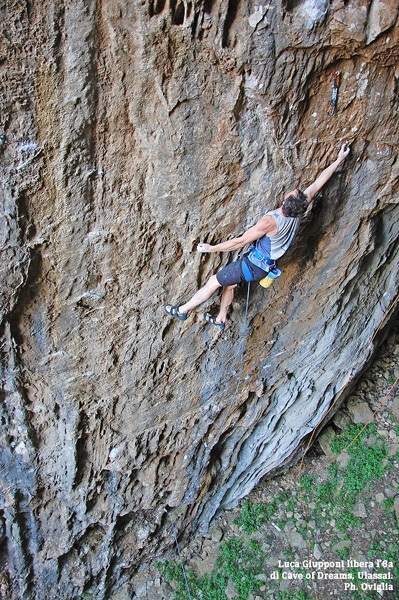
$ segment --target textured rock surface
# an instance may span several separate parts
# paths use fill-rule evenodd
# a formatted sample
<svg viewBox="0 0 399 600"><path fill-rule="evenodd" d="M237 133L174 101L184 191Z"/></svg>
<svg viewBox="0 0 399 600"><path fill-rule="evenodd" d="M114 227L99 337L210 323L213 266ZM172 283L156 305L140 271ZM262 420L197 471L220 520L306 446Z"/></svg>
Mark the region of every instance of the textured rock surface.
<svg viewBox="0 0 399 600"><path fill-rule="evenodd" d="M181 507L175 516L178 533L204 529L220 507L233 505L264 476L292 460L350 380L367 364L379 338L372 339L398 294L398 45L398 4L389 0L274 0L266 4L228 0L50 1L24 3L10 0L0 10L3 28L0 40L1 138L0 154L2 359L0 540L4 564L3 588L13 585L13 598L73 598L89 591L96 598L113 598L139 565L171 539L168 515L193 489L194 501ZM252 285L242 384L227 415L226 410L234 393L244 331L245 293L237 294L228 330L221 335L203 326L200 312L182 325L164 317L162 306L167 300L184 299L230 258L226 255L198 256L193 251L198 241L216 242L241 233L298 182L306 186L334 157L343 139L352 142L352 156L330 182L304 222L294 249L281 262L283 277L268 291ZM343 71L336 115L327 118L332 76L336 69ZM207 458L203 438L213 450Z"/></svg>
<svg viewBox="0 0 399 600"><path fill-rule="evenodd" d="M248 596L248 600L281 600L281 592L286 591L290 597L300 597L300 589L309 598L339 598L349 600L350 594L340 589L333 580L318 580L315 588L300 581L282 580L276 584L269 577L290 548L290 561L302 562L311 558L317 561L337 562L337 552L344 550L351 559L367 562L373 559L376 544L386 544L383 548L394 548L397 535L396 521L399 516L399 494L390 512L386 507L393 502L399 488L399 462L398 458L399 438L396 432L397 420L393 419L395 405L399 400L398 380L399 376L399 321L396 320L387 339L378 350L376 358L356 385L349 400L367 405L374 414L373 424L377 429L377 437L369 428L363 443L370 448L383 445L389 458L381 461L388 468L383 476L372 477L358 496L358 500L351 513L360 519L362 523L342 526L339 506L344 507L334 493L324 505L316 500L316 491L322 482L328 481L331 464L335 457L341 475L350 464L350 456L346 451L337 457L329 446L348 425L352 424L348 402L344 402L332 420L334 427L328 426L304 458L283 473L271 478L264 478L237 507L222 512L203 536L197 535L181 548L185 569L197 575L221 573L222 569L215 566L219 558L226 557L226 544L240 540L246 543L249 539L259 544L262 555L261 566L254 574L263 584L259 590ZM139 572L134 579L134 598L142 600L172 600L176 587L157 565ZM245 525L256 529L251 536L245 530L243 515L250 516L244 507L247 501L252 506L267 506L274 517L265 524L256 528L256 519L245 519ZM315 488L305 490L306 476L316 477ZM239 595L231 579L226 588L236 600ZM384 591L388 600L398 595L394 592ZM200 595L191 584L191 592L194 598ZM169 555L176 561L176 548Z"/></svg>

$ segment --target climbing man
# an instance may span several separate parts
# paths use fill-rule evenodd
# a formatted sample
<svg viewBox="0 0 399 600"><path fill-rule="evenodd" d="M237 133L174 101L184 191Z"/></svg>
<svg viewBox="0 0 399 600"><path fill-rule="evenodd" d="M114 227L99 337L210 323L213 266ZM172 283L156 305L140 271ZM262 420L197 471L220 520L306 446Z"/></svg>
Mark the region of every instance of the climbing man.
<svg viewBox="0 0 399 600"><path fill-rule="evenodd" d="M239 284L247 281L260 280L267 276L270 269L275 265L275 261L283 255L292 243L301 218L317 193L325 184L348 155L350 151L348 144L344 143L339 152L337 159L328 166L304 192L296 189L286 194L282 204L278 209L267 212L254 226L250 228L242 235L233 239L213 245L205 243L198 243L197 252L219 252L234 251L243 247L250 243L257 242L251 248L249 253L229 264L213 275L203 287L196 292L192 298L182 305L164 305L166 313L181 320L186 320L189 312L210 298L219 287L223 287L219 314L215 317L206 311L204 319L221 330L225 327L228 310L233 300L235 287Z"/></svg>

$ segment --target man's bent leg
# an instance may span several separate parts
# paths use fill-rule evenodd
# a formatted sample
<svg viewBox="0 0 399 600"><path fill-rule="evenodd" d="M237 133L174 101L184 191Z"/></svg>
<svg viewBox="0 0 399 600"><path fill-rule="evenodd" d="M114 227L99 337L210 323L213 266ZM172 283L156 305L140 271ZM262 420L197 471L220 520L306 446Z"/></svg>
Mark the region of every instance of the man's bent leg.
<svg viewBox="0 0 399 600"><path fill-rule="evenodd" d="M186 313L194 308L198 306L210 298L213 294L221 285L218 281L215 275L213 275L204 286L197 291L194 295L188 302L184 304L179 307L179 313Z"/></svg>
<svg viewBox="0 0 399 600"><path fill-rule="evenodd" d="M227 319L227 313L230 306L233 300L234 296L234 290L237 285L225 286L222 294L220 308L218 316L216 318L217 323L225 323Z"/></svg>

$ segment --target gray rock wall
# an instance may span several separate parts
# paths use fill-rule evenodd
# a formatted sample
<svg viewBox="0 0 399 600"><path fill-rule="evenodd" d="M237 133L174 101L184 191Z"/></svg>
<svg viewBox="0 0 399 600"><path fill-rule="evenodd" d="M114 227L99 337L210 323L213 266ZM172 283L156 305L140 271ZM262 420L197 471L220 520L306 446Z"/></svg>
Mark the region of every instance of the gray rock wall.
<svg viewBox="0 0 399 600"><path fill-rule="evenodd" d="M334 411L356 377L368 363L391 316L398 291L398 7L393 0L337 0L274 0L266 4L228 0L102 0L47 0L25 4L12 0L0 9L3 30L0 40L0 121L1 253L1 312L2 359L0 540L4 566L0 589L16 598L75 598L86 592L97 598L111 598L138 567L172 541L168 514L190 497L174 514L179 535L205 529L217 510L234 505L263 477L293 461L334 404ZM183 301L232 256L195 254L197 241L217 242L241 233L295 185L307 186L336 155L343 140L351 142L352 154L318 197L293 247L280 263L284 275L267 292L256 284L251 285L242 383L235 394L245 333L245 289L237 294L228 328L221 334L204 326L201 309L183 324L165 317L162 306L168 301ZM336 115L327 117L334 71L342 71Z"/></svg>

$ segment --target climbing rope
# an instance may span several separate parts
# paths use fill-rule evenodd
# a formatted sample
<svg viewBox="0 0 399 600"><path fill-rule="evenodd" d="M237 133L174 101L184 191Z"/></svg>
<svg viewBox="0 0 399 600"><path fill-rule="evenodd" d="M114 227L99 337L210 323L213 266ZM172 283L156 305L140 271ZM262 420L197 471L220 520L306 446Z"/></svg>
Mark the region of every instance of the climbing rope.
<svg viewBox="0 0 399 600"><path fill-rule="evenodd" d="M191 592L188 580L186 573L182 556L175 526L172 515L164 508L164 510L170 519L172 531L174 537L175 543L178 553L180 564L182 571L187 592L189 600L192 600Z"/></svg>
<svg viewBox="0 0 399 600"><path fill-rule="evenodd" d="M222 421L211 445L209 446L204 442L206 453L209 456L218 441L233 405L237 396L238 391L242 382L241 378L243 371L243 363L247 338L248 324L249 295L250 293L250 282L248 282L244 322L244 330L240 353L240 362L237 377L237 383L236 387ZM206 462L205 461L197 478L196 485L198 487L201 476L206 466Z"/></svg>
<svg viewBox="0 0 399 600"><path fill-rule="evenodd" d="M244 326L244 330L240 353L240 364L237 376L237 384L222 421L212 443L209 445L203 440L204 445L206 449L205 456L202 466L191 490L188 491L182 501L174 510L170 512L165 508L163 510L168 516L171 523L172 531L179 558L180 563L189 600L193 600L189 584L179 543L173 516L182 506L191 503L194 499L199 486L201 477L208 463L208 459L213 449L219 440L231 409L235 401L239 389L242 382L242 377L245 351L248 329L248 317L250 286L250 282L248 282L245 312ZM305 503L303 498L301 482L301 474L305 457L310 447L318 427L325 418L342 395L346 388L352 380L363 358L368 351L381 327L398 302L399 294L389 307L369 343L365 352L352 371L346 383L338 396L327 412L315 427L305 449L299 466L298 475L298 480L299 490L303 513L306 517L307 513ZM398 382L399 378L397 378L393 385L373 414L373 418L388 397ZM355 437L346 448L347 449L364 430L369 424L368 422L364 427ZM317 588L315 582L312 582L315 599L318 600ZM310 541L310 531L308 526L308 548L309 556L311 556ZM202 597L207 598L203 593Z"/></svg>
<svg viewBox="0 0 399 600"><path fill-rule="evenodd" d="M187 592L189 600L192 600L190 587L184 565L173 516L183 505L190 504L194 499L199 486L201 477L208 463L208 459L213 449L218 442L229 415L231 409L236 399L238 391L242 382L242 377L244 362L244 358L248 329L248 317L250 288L250 282L248 282L247 289L244 323L244 329L240 352L240 362L237 377L237 382L236 387L217 432L209 446L204 440L202 440L206 450L204 460L201 468L191 490L188 491L179 505L174 510L170 512L165 508L163 510L168 516L170 520L175 543L177 550Z"/></svg>

